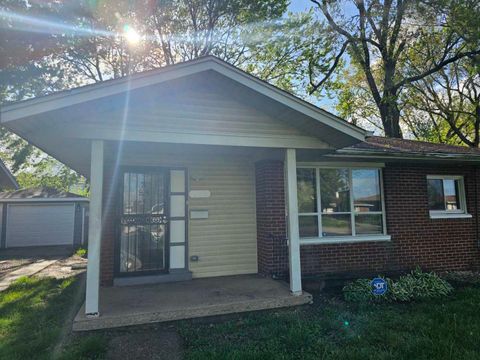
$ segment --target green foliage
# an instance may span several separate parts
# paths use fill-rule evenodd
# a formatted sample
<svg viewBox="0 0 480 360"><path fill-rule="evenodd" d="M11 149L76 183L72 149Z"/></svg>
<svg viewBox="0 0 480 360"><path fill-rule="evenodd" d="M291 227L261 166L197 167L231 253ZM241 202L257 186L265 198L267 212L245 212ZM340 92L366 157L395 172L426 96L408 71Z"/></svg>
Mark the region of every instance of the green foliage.
<svg viewBox="0 0 480 360"><path fill-rule="evenodd" d="M86 186L82 187L77 185L85 184L85 179L77 173L64 165L49 157L48 157L41 160L31 168L24 169L16 174L16 178L21 188L36 187L44 186L53 188L64 191L68 191L77 193L80 195L87 195L88 191Z"/></svg>
<svg viewBox="0 0 480 360"><path fill-rule="evenodd" d="M76 250L75 255L82 257L86 257L87 253L87 249L83 248L80 248Z"/></svg>
<svg viewBox="0 0 480 360"><path fill-rule="evenodd" d="M371 279L359 279L346 285L343 289L345 300L351 302L389 302L393 301L402 302L407 302L417 300L431 299L446 296L454 290L451 285L436 274L432 272L428 273L422 272L419 267L410 273L401 277L396 281L389 278L384 278L387 282L388 290L384 295L378 296L372 293Z"/></svg>
<svg viewBox="0 0 480 360"><path fill-rule="evenodd" d="M363 126L367 123L380 128L387 136L401 137L406 128L403 119L405 112L405 100L404 95L407 88L428 77L436 74L450 64L455 63L462 59L478 57L480 53L480 35L478 24L480 16L480 6L478 1L442 0L433 2L417 1L380 1L352 1L349 7L334 1L316 1L318 9L325 17L327 26L322 37L332 39L324 43L324 49L330 49L335 56L321 56L320 60L312 58L310 68L315 69L316 63L320 64L319 71L310 71L311 83L326 87L327 92L337 93L337 111L343 116ZM462 120L458 126L463 131ZM343 64L345 71L338 70ZM334 59L345 60L335 63ZM324 61L331 63L325 67ZM442 89L441 83L436 89Z"/></svg>
<svg viewBox="0 0 480 360"><path fill-rule="evenodd" d="M145 2L82 1L72 3L5 0L0 5L0 19L5 25L0 46L0 52L5 55L0 61L0 104L49 94L54 92L164 66L208 55L214 55L240 67L247 68L259 76L287 89L299 78L288 74L297 73L298 63L293 63L294 56L288 52L300 44L289 35L281 39L282 26L286 31L295 32L297 21L276 23L284 14L288 5L288 0L209 0L187 1L182 0ZM41 165L46 154L0 126L0 151L14 173L18 175L22 186L46 185L66 190L80 177L58 162L53 166ZM131 26L144 36L141 42L134 45L128 44L121 35L125 25ZM53 23L47 30L36 22L22 20L31 17ZM276 49L272 49L270 34L283 44Z"/></svg>

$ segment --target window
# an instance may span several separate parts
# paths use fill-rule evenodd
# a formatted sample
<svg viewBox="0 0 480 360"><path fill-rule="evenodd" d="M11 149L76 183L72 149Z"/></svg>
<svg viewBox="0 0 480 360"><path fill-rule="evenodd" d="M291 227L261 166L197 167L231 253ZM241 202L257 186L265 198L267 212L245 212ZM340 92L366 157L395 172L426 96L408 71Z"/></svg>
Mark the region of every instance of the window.
<svg viewBox="0 0 480 360"><path fill-rule="evenodd" d="M463 176L444 176L428 175L427 180L428 204L431 218L440 217L470 217L470 215L466 213L466 205Z"/></svg>
<svg viewBox="0 0 480 360"><path fill-rule="evenodd" d="M385 235L384 214L381 185L381 170L376 168L345 168L299 167L297 171L297 189L298 197L300 237L305 239L312 238L336 239L358 237L376 237Z"/></svg>

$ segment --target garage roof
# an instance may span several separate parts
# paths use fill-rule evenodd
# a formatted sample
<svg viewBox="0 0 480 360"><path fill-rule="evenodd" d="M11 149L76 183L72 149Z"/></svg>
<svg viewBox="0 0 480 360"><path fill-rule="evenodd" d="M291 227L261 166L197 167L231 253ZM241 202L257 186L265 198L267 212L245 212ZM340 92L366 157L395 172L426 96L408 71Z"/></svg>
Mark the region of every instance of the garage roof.
<svg viewBox="0 0 480 360"><path fill-rule="evenodd" d="M13 191L0 192L0 202L14 202L23 201L27 202L32 201L45 201L43 202L54 201L58 202L61 201L78 201L89 201L89 199L80 195L64 191L61 191L54 188L48 187L33 187L31 188L21 189Z"/></svg>

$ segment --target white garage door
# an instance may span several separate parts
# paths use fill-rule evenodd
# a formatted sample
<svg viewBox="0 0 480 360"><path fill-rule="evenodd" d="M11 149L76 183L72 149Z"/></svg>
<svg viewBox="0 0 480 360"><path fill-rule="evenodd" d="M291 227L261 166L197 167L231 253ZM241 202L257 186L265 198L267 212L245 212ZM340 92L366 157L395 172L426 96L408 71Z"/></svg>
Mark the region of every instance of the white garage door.
<svg viewBox="0 0 480 360"><path fill-rule="evenodd" d="M6 241L6 247L40 246L51 245L73 245L74 217L75 204L68 204L9 204L7 212Z"/></svg>

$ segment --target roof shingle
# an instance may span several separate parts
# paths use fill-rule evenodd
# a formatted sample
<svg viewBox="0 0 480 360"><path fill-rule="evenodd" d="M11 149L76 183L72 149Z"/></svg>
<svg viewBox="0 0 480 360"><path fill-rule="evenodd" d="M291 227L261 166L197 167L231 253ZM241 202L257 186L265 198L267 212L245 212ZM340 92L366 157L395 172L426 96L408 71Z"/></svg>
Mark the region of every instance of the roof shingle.
<svg viewBox="0 0 480 360"><path fill-rule="evenodd" d="M368 136L365 141L344 149L346 151L370 151L380 153L415 154L442 154L467 155L480 156L480 149L466 147L412 140L374 136Z"/></svg>

